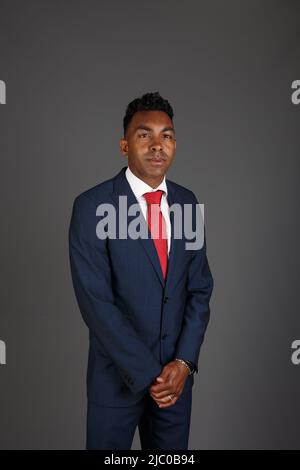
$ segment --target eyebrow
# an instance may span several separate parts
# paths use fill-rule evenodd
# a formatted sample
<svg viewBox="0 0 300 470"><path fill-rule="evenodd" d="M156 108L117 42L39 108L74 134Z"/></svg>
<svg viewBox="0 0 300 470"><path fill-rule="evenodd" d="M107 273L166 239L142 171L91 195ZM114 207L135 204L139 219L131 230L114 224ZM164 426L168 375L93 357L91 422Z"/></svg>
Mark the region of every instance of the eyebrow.
<svg viewBox="0 0 300 470"><path fill-rule="evenodd" d="M141 124L139 125L135 128L135 133L138 130L145 130L150 131L154 130L152 129L146 125ZM163 128L161 132L172 131L175 135L175 130L174 128L169 126L170 127L167 127Z"/></svg>

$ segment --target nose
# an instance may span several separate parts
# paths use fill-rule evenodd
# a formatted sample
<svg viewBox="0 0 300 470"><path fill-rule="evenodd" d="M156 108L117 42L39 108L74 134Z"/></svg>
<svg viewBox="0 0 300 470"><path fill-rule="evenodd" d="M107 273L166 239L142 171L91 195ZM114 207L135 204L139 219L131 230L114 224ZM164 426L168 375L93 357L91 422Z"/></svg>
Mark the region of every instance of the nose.
<svg viewBox="0 0 300 470"><path fill-rule="evenodd" d="M159 139L155 139L155 137L151 143L151 149L153 152L157 152L163 150L163 147L161 141Z"/></svg>

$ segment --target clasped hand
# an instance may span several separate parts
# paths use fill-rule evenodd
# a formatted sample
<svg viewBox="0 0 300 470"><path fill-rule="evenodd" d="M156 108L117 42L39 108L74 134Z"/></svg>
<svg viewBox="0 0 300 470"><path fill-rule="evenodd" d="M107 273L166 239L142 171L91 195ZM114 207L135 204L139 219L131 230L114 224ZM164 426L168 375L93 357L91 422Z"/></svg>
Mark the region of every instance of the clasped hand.
<svg viewBox="0 0 300 470"><path fill-rule="evenodd" d="M174 360L165 365L160 375L153 383L149 388L149 392L151 396L156 402L160 408L167 408L174 405L178 399L182 392L184 387L185 382L189 374L189 372L186 366L178 361ZM172 400L169 398L172 397Z"/></svg>

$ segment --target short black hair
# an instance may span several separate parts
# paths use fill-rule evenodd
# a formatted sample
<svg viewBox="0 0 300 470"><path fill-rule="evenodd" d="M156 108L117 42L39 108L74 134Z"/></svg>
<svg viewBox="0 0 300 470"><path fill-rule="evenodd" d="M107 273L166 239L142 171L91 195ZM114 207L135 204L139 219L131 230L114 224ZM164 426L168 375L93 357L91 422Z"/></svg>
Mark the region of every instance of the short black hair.
<svg viewBox="0 0 300 470"><path fill-rule="evenodd" d="M152 111L150 110L158 111L162 111L168 114L168 115L172 121L174 115L172 107L166 99L162 98L158 91L151 93L153 92L146 93L141 97L135 99L128 104L125 115L123 121L124 137L128 126L135 112L140 111Z"/></svg>

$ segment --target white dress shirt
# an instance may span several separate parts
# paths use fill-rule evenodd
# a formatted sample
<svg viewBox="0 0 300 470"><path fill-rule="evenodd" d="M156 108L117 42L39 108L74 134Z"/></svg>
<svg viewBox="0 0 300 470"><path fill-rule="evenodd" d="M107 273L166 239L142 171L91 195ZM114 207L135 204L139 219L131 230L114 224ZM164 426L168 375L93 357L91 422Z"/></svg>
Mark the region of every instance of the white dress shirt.
<svg viewBox="0 0 300 470"><path fill-rule="evenodd" d="M133 173L128 166L125 172L126 177L131 188L140 206L143 215L147 223L147 204L143 194L147 192L153 192L158 190L162 190L165 192L162 194L161 205L161 211L165 221L166 225L168 252L169 256L171 241L171 230L170 217L169 206L167 200L167 187L165 177L161 183L158 187L154 189L142 180L135 175Z"/></svg>

